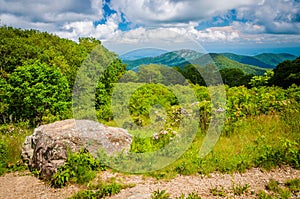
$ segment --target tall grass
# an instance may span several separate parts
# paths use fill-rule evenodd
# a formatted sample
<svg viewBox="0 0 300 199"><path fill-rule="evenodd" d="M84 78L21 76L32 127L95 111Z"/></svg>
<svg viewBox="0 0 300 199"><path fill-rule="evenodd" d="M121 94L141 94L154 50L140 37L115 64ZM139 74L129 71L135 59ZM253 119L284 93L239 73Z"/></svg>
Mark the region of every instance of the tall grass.
<svg viewBox="0 0 300 199"><path fill-rule="evenodd" d="M10 124L2 125L0 127L0 175L4 174L6 172L10 171L14 171L26 168L24 164L21 162L20 153L21 155L22 145L26 136L33 132L32 131L32 130L27 123L21 123L17 125Z"/></svg>
<svg viewBox="0 0 300 199"><path fill-rule="evenodd" d="M175 162L162 170L150 173L150 175L160 178L164 178L173 177L178 174L188 175L200 173L201 174L207 174L215 171L228 173L235 172L243 172L247 169L254 167L261 167L265 169L270 169L282 165L289 165L296 168L299 168L300 158L300 144L299 139L300 131L297 130L300 128L300 118L299 114L290 114L278 115L275 114L271 115L266 115L254 116L242 119L234 123L233 133L229 135L223 134L213 149L205 158L201 158L197 155L205 136L199 132L190 148Z"/></svg>

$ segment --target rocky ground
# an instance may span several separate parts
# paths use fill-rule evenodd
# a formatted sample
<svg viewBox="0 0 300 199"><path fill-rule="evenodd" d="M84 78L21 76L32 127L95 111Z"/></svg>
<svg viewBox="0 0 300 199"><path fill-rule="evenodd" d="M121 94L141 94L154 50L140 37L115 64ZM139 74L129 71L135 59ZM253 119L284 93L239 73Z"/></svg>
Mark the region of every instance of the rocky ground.
<svg viewBox="0 0 300 199"><path fill-rule="evenodd" d="M198 193L203 198L215 198L210 192L210 189L223 187L228 197L233 196L231 190L233 186L249 184L250 186L248 193L239 197L235 196L233 198L255 198L255 195L251 195L251 193L263 189L270 179L273 179L280 182L284 182L289 179L300 178L300 170L296 170L288 167L284 167L265 172L264 172L257 168L253 168L242 174L224 174L214 173L207 176L202 176L198 175L192 176L178 176L175 178L167 181L165 180L158 180L148 177L133 175L126 175L118 173L114 173L107 171L101 174L102 181L113 178L124 183L134 183L136 186L122 190L118 195L110 197L112 199L126 199L124 198L136 199L151 198L151 193L159 189L164 190L171 194L171 199L181 195L182 193L186 194L193 192ZM61 189L55 189L50 187L48 183L41 181L26 171L25 173L11 173L4 176L0 177L0 199L53 199L66 199L83 188L74 184Z"/></svg>

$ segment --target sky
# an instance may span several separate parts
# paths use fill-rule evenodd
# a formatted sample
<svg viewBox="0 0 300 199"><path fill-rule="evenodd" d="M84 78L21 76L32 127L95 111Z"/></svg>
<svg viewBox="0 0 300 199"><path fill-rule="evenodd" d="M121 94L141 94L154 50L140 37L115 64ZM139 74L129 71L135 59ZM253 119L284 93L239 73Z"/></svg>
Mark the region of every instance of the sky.
<svg viewBox="0 0 300 199"><path fill-rule="evenodd" d="M208 52L232 52L242 54L253 55L265 52L279 53L284 52L300 56L300 0L177 0L54 0L50 1L40 0L0 0L0 24L25 29L35 29L52 33L64 38L68 38L77 41L81 37L93 37L100 40L105 47L119 54L142 48L156 48L166 50L190 49Z"/></svg>

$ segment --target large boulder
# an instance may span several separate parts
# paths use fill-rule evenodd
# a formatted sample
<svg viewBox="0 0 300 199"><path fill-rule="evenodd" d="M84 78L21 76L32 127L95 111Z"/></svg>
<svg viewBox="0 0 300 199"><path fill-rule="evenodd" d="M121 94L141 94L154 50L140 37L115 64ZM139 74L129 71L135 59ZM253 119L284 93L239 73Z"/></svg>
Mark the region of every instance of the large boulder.
<svg viewBox="0 0 300 199"><path fill-rule="evenodd" d="M36 128L31 136L27 136L24 142L21 156L31 169L37 169L40 173L41 178L50 178L57 170L57 168L65 163L67 159L68 151L75 152L85 149L89 152L96 158L99 150L103 150L107 152L107 154L112 155L119 152L128 152L132 141L132 136L125 129L109 127L94 121L86 120L78 120L70 119L57 122L51 124L43 125Z"/></svg>

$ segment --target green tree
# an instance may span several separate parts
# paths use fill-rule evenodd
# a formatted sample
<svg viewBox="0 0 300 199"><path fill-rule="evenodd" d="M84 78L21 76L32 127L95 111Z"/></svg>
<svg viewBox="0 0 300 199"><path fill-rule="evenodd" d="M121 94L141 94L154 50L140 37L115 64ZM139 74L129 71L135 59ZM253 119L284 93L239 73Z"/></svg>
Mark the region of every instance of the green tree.
<svg viewBox="0 0 300 199"><path fill-rule="evenodd" d="M250 81L249 84L253 87L265 86L269 84L269 82L273 76L274 74L274 72L270 70L266 72L265 71L264 76L253 76Z"/></svg>
<svg viewBox="0 0 300 199"><path fill-rule="evenodd" d="M274 71L274 75L270 80L270 84L273 85L279 86L285 88L286 88L292 85L293 84L300 85L300 58L299 56L296 60L292 61L285 61L279 64L273 71Z"/></svg>
<svg viewBox="0 0 300 199"><path fill-rule="evenodd" d="M144 65L140 67L139 66L138 74L139 80L140 82L149 83L160 83L162 80L162 76L161 72L158 67L158 66L154 64L150 64L148 65Z"/></svg>
<svg viewBox="0 0 300 199"><path fill-rule="evenodd" d="M70 92L68 82L58 69L46 65L39 62L36 63L19 67L9 76L8 81L9 87L8 89L10 101L9 108L9 114L11 114L14 122L25 120L29 120L34 125L41 123L43 121L43 117L52 116L56 116L58 120L66 117L66 111L68 110L70 103Z"/></svg>
<svg viewBox="0 0 300 199"><path fill-rule="evenodd" d="M204 80L200 73L199 72L199 71L201 67L201 66L193 64L189 64L187 65L183 68L184 69L179 71L183 74L184 77L188 79L194 84L203 85L203 86L206 85Z"/></svg>
<svg viewBox="0 0 300 199"><path fill-rule="evenodd" d="M7 83L6 79L1 77L0 80L0 114L2 117L0 119L0 123L5 123L7 122L9 117L8 113L9 101L9 92L7 92L8 90L9 85Z"/></svg>
<svg viewBox="0 0 300 199"><path fill-rule="evenodd" d="M111 120L113 116L112 117L111 104L111 98L114 86L125 73L126 71L126 67L122 62L120 59L114 59L116 60L112 61L100 76L99 83L97 84L96 91L96 103L97 115L98 119L100 119Z"/></svg>
<svg viewBox="0 0 300 199"><path fill-rule="evenodd" d="M248 85L252 76L253 75L246 75L241 69L235 68L225 68L220 70L220 73L222 77L224 84L226 84L231 87L244 85Z"/></svg>
<svg viewBox="0 0 300 199"><path fill-rule="evenodd" d="M122 83L135 82L139 81L138 80L138 76L137 73L131 70L127 71L126 72L122 77L120 80Z"/></svg>

